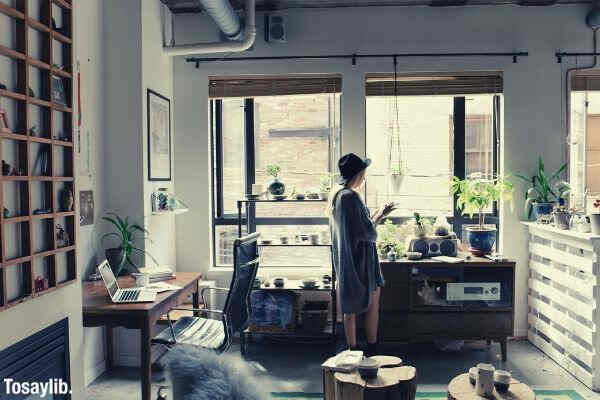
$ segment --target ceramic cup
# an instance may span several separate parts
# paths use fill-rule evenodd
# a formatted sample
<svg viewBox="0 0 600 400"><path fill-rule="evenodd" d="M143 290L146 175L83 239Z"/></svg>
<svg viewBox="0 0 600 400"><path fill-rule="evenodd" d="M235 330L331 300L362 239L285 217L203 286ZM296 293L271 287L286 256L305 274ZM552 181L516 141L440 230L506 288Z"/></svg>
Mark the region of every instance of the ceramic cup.
<svg viewBox="0 0 600 400"><path fill-rule="evenodd" d="M506 393L510 385L511 379L511 373L507 371L501 370L496 370L494 373L494 385L496 389L499 393Z"/></svg>
<svg viewBox="0 0 600 400"><path fill-rule="evenodd" d="M493 365L489 364L481 363L477 365L478 371L476 379L476 391L477 395L485 397L489 397L493 394L494 386L494 373L495 369Z"/></svg>
<svg viewBox="0 0 600 400"><path fill-rule="evenodd" d="M478 373L478 368L476 367L471 367L469 370L469 380L470 384L474 386L476 384L476 380Z"/></svg>
<svg viewBox="0 0 600 400"><path fill-rule="evenodd" d="M136 279L136 286L139 287L144 287L150 284L150 275L148 274L137 274L135 275Z"/></svg>

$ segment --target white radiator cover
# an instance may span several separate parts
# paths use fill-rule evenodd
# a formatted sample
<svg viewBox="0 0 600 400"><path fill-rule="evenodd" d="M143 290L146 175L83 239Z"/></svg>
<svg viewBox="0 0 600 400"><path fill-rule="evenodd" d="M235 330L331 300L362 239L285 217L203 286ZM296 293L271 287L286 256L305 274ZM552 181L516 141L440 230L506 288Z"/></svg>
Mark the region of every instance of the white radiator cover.
<svg viewBox="0 0 600 400"><path fill-rule="evenodd" d="M600 305L599 277L600 273L600 236L559 229L530 222L524 222L529 232L529 264L528 299L528 340L592 390L600 390L600 360L598 356L600 349L600 342L597 328L600 323L599 309Z"/></svg>

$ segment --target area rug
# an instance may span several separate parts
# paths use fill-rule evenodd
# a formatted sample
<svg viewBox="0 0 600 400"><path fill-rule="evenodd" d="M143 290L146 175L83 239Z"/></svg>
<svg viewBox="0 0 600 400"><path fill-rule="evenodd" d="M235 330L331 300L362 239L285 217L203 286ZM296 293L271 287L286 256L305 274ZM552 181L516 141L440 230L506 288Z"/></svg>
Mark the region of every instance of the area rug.
<svg viewBox="0 0 600 400"><path fill-rule="evenodd" d="M536 396L536 400L583 400L585 399L574 390L534 390ZM272 393L273 399L294 399L299 400L318 399L323 400L323 393L282 392ZM415 395L417 400L447 400L447 392L419 392Z"/></svg>

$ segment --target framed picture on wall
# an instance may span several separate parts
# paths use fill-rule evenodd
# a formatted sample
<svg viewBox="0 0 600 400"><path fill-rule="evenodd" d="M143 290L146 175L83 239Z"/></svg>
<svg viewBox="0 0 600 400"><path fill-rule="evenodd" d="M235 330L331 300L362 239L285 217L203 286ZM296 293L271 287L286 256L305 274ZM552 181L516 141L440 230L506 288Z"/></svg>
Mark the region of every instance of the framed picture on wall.
<svg viewBox="0 0 600 400"><path fill-rule="evenodd" d="M167 98L149 89L147 91L147 117L148 139L148 179L151 181L171 181L171 119L170 100Z"/></svg>

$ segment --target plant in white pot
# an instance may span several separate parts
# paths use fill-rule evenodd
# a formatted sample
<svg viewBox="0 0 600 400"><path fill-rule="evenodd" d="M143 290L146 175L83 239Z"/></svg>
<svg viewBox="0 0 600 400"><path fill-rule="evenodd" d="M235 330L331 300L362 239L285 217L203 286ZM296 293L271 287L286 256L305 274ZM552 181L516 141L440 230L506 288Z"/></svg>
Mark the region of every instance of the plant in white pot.
<svg viewBox="0 0 600 400"><path fill-rule="evenodd" d="M397 194L400 192L405 176L405 174L403 170L400 166L396 166L391 169L389 176L390 186L393 194Z"/></svg>
<svg viewBox="0 0 600 400"><path fill-rule="evenodd" d="M320 180L320 190L319 195L322 200L327 200L332 187L332 180L333 178L331 174L327 174L329 175L322 176Z"/></svg>
<svg viewBox="0 0 600 400"><path fill-rule="evenodd" d="M495 201L503 201L512 200L513 185L506 177L500 176L492 178L488 178L484 177L480 174L474 174L466 179L460 179L456 177L451 181L451 192L457 196L457 209L463 215L468 214L472 219L474 214L478 214L478 225L473 227L466 228L469 249L474 255L479 256L491 253L496 240L497 231L495 227L485 227L485 210L491 206Z"/></svg>
<svg viewBox="0 0 600 400"><path fill-rule="evenodd" d="M532 218L536 219L543 215L549 215L553 212L554 204L561 196L564 191L560 189L564 186L564 182L560 182L557 188L555 185L557 180L560 176L567 168L567 164L564 164L551 175L549 177L545 171L545 166L541 157L538 158L536 170L531 177L517 174L515 176L527 182L530 186L527 191L525 197L525 214L528 220Z"/></svg>
<svg viewBox="0 0 600 400"><path fill-rule="evenodd" d="M425 221L423 217L417 212L414 212L414 235L417 237L422 237L426 236L427 233L425 225Z"/></svg>

